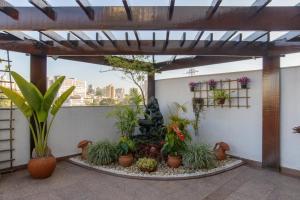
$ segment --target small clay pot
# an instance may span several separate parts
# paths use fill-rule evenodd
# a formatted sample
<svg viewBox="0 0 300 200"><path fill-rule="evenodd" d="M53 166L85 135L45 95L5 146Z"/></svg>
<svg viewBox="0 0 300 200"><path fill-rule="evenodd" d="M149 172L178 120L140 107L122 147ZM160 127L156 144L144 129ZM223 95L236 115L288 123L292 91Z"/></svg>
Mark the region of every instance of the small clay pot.
<svg viewBox="0 0 300 200"><path fill-rule="evenodd" d="M226 100L227 99L223 98L221 99L217 99L218 106L219 105L224 105Z"/></svg>
<svg viewBox="0 0 300 200"><path fill-rule="evenodd" d="M131 154L127 154L129 155L125 155L119 156L118 161L119 165L123 166L124 167L128 167L132 165L133 163L133 155Z"/></svg>
<svg viewBox="0 0 300 200"><path fill-rule="evenodd" d="M182 160L181 156L174 156L168 155L167 165L172 168L177 168L181 165L182 161Z"/></svg>
<svg viewBox="0 0 300 200"><path fill-rule="evenodd" d="M31 176L32 177L38 179L42 179L50 177L55 169L56 165L56 158L53 156L47 156L49 157L35 158L30 160L28 164L28 170Z"/></svg>
<svg viewBox="0 0 300 200"><path fill-rule="evenodd" d="M241 88L243 89L247 89L248 85L249 84L241 84Z"/></svg>
<svg viewBox="0 0 300 200"><path fill-rule="evenodd" d="M195 91L195 87L190 87L190 91L193 92Z"/></svg>

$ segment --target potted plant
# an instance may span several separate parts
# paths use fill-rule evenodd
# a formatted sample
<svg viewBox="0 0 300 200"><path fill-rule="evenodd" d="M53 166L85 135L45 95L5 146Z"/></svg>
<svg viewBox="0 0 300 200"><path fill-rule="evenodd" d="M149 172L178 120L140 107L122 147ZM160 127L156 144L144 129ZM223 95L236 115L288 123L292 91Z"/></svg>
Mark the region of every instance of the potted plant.
<svg viewBox="0 0 300 200"><path fill-rule="evenodd" d="M197 86L197 83L193 82L191 82L189 83L190 91L193 92L194 92Z"/></svg>
<svg viewBox="0 0 300 200"><path fill-rule="evenodd" d="M168 155L167 161L167 165L172 168L177 168L181 165L182 159L182 155L181 157L182 152L186 149L187 145L187 144L191 139L190 135L188 134L187 127L191 122L191 121L180 116L181 111L182 112L186 112L187 111L185 106L177 103L174 103L175 108L171 110L171 112L169 118L170 121L166 128L167 129L164 144L162 148L162 152L166 155Z"/></svg>
<svg viewBox="0 0 300 200"><path fill-rule="evenodd" d="M56 164L56 158L52 155L47 143L49 134L54 120L56 115L63 104L76 87L72 86L64 92L61 96L56 99L56 96L65 78L64 76L57 79L49 88L43 96L36 86L26 80L16 72L10 72L20 90L22 95L14 91L2 86L0 88L5 95L15 104L27 119L29 123L30 130L33 138L35 148L34 149L34 153L35 157L30 160L28 164L28 168L30 175L34 178L46 178L50 176L53 172L55 168ZM46 123L50 113L51 117L50 123ZM34 122L35 126L33 126L30 122L31 117Z"/></svg>
<svg viewBox="0 0 300 200"><path fill-rule="evenodd" d="M217 82L213 79L211 79L208 81L209 89L212 90L216 89Z"/></svg>
<svg viewBox="0 0 300 200"><path fill-rule="evenodd" d="M221 89L217 90L214 90L213 93L213 98L215 102L217 102L218 105L224 105L225 102L228 98L229 100L229 95L225 90Z"/></svg>
<svg viewBox="0 0 300 200"><path fill-rule="evenodd" d="M136 162L138 163L136 163L138 167L141 171L150 173L156 171L157 167L158 164L156 160L152 158L141 158Z"/></svg>
<svg viewBox="0 0 300 200"><path fill-rule="evenodd" d="M238 81L240 84L242 89L247 89L248 87L248 83L249 85L250 79L247 77L245 76L240 78L239 77Z"/></svg>
<svg viewBox="0 0 300 200"><path fill-rule="evenodd" d="M118 161L120 165L124 167L128 167L132 165L133 161L133 154L132 154L135 150L136 149L134 141L127 136L121 136L120 140L117 146L118 155L119 155Z"/></svg>

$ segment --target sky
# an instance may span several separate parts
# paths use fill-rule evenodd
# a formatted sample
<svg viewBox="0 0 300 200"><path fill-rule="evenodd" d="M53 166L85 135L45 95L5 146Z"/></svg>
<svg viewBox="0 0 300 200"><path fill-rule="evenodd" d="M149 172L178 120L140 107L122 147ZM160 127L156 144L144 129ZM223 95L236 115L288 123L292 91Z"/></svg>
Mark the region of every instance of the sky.
<svg viewBox="0 0 300 200"><path fill-rule="evenodd" d="M81 80L85 80L91 85L103 87L111 83L117 87L125 87L127 90L134 85L128 80L122 79L122 73L118 72L114 72L100 73L99 71L110 69L106 66L61 60L53 60L52 58L48 58L48 76L63 75L70 77L77 78ZM262 63L261 59L243 61L199 67L195 68L197 71L197 75L220 73L237 71L256 70L261 69ZM12 69L22 74L27 78L29 77L29 66L30 56L20 53L11 52ZM166 6L169 4L169 0L129 0L129 5L136 6ZM207 6L211 4L212 0L176 0L175 6ZM286 67L300 65L300 54L291 54L281 58L281 66ZM188 76L187 69L182 70L174 70L157 74L156 79L161 79ZM121 6L123 5L121 0L88 0L94 6ZM249 6L256 0L223 0L221 6ZM273 0L268 6L293 6L300 2L298 0ZM78 6L74 0L46 0L53 6ZM7 0L10 4L17 6L33 6L26 0ZM153 31L139 31L141 39L151 39ZM180 38L183 32L184 31L171 31L170 36L170 40L175 40ZM117 38L123 40L126 30L122 31L111 31ZM165 39L165 31L156 31L157 39ZM287 32L271 32L271 40L272 40ZM197 33L197 31L189 31L187 34L187 39L193 39ZM171 58L171 56L156 56L156 60L159 61L167 60ZM100 30L96 30L94 31L87 31L84 33L95 39L95 32ZM214 39L220 38L224 32L214 32ZM25 32L25 33L35 38L39 36L35 33L29 32ZM6 56L5 51L0 50L0 58L5 58ZM253 32L242 32L244 38ZM212 32L206 31L202 38L206 38L206 36ZM62 31L58 33L65 37L67 33ZM133 32L129 32L129 37L134 39Z"/></svg>

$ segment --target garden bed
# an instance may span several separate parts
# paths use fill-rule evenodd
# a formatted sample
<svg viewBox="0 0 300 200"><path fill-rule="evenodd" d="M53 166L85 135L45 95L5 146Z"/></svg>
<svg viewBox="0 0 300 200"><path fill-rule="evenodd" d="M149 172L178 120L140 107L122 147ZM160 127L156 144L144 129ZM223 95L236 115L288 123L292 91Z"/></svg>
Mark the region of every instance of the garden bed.
<svg viewBox="0 0 300 200"><path fill-rule="evenodd" d="M158 166L157 171L151 173L147 173L141 172L135 164L130 167L126 168L122 167L117 164L113 164L105 166L100 166L90 165L87 161L83 160L79 157L74 157L69 159L70 162L79 166L98 171L102 173L129 178L141 179L158 180L169 180L188 179L205 177L214 175L225 172L238 167L244 164L242 160L234 159L235 158L230 158L224 161L218 163L217 167L212 169L206 170L203 169L199 170L193 170L182 166L176 169L172 169L167 167L165 163L160 163Z"/></svg>

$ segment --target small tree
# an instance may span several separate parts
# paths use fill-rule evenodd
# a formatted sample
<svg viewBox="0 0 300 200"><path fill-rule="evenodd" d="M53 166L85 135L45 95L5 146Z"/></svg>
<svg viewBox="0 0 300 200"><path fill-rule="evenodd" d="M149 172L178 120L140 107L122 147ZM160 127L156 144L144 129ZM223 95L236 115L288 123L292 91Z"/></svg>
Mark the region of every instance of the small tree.
<svg viewBox="0 0 300 200"><path fill-rule="evenodd" d="M124 73L125 78L127 78L131 80L138 88L139 89L142 96L143 104L146 108L146 99L144 91L142 86L144 83L148 74L154 74L156 71L152 62L149 62L149 56L132 56L132 59L124 58L125 57L110 56L106 56L106 60L113 68L112 70L116 71L120 71Z"/></svg>

